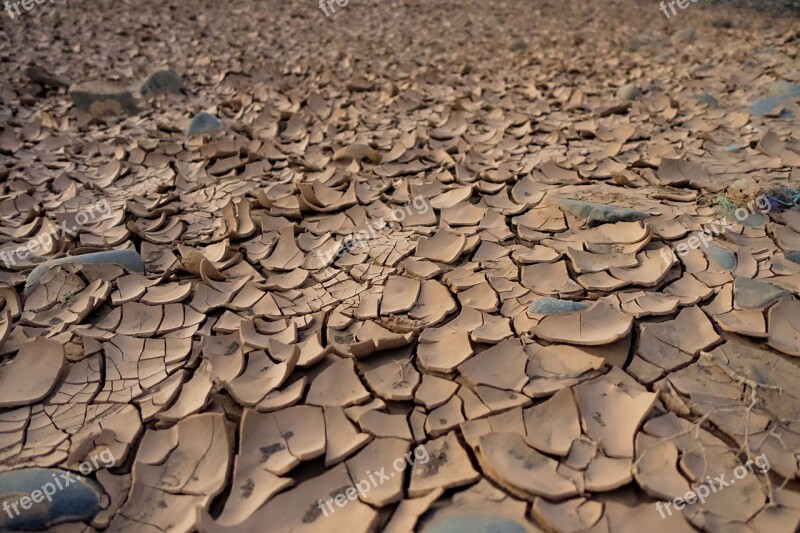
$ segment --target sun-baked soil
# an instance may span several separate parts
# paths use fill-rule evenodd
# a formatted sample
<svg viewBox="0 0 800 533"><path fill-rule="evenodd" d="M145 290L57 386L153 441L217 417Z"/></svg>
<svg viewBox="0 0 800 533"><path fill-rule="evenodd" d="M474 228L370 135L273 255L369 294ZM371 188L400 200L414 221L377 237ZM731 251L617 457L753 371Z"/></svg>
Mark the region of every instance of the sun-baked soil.
<svg viewBox="0 0 800 533"><path fill-rule="evenodd" d="M389 531L795 531L800 525L800 367L800 184L800 12L788 2L696 2L667 20L654 0L352 1L327 17L313 1L117 1L36 3L15 18L0 13L0 430L0 503L14 504L51 477L71 470L86 477L29 510L0 512L0 530L22 526L57 531ZM674 500L703 485L714 492L678 510Z"/></svg>

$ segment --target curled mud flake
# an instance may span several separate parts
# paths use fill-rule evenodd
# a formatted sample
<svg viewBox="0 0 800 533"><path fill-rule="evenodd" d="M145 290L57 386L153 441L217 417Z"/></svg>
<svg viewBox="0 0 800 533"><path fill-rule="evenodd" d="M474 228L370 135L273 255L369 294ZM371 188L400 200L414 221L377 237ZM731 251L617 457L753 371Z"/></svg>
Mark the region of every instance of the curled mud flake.
<svg viewBox="0 0 800 533"><path fill-rule="evenodd" d="M56 341L40 338L28 342L22 345L16 357L10 362L0 367L0 406L7 407L26 405L36 403L44 399L57 384L60 375L65 362L63 347Z"/></svg>

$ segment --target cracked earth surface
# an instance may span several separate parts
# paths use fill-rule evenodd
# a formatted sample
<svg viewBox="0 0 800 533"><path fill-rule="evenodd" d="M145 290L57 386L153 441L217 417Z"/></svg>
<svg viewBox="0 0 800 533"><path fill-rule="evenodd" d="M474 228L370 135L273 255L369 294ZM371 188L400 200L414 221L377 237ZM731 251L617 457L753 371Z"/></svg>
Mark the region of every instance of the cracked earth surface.
<svg viewBox="0 0 800 533"><path fill-rule="evenodd" d="M14 503L52 474L81 471L81 481L17 516L0 512L0 529L49 527L53 531L625 531L795 531L800 523L800 395L800 210L785 203L741 216L735 211L772 190L796 190L800 172L798 11L769 1L758 6L696 3L667 22L654 2L395 1L354 0L327 19L313 2L100 2L37 5L13 21L3 15L0 42L0 252L17 259L0 270L0 502ZM676 499L719 475L731 482L704 500L662 516L655 503ZM392 474L342 506L320 507L378 471ZM162 65L180 74L184 89L154 82L140 89L139 83ZM770 468L732 476L760 456ZM110 454L114 464L80 468ZM30 242L42 242L28 254L12 255Z"/></svg>

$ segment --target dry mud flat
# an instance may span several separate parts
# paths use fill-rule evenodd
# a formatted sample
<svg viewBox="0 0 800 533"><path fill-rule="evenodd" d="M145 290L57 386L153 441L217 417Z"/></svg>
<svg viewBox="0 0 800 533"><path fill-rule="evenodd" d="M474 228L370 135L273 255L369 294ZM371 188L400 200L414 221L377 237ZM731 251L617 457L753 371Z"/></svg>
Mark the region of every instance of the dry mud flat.
<svg viewBox="0 0 800 533"><path fill-rule="evenodd" d="M653 2L385 2L352 0L327 18L312 2L115 2L42 4L0 22L0 125L0 529L49 527L54 531L586 531L794 531L800 523L798 454L800 450L800 210L796 207L800 175L800 31L795 10L773 3L694 3L667 21Z"/></svg>

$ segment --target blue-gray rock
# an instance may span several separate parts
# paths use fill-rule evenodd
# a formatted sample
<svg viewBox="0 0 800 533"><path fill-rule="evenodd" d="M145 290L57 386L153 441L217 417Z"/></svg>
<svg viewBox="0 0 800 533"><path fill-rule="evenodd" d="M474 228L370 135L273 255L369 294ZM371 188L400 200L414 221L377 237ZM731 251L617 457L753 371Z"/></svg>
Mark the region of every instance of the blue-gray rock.
<svg viewBox="0 0 800 533"><path fill-rule="evenodd" d="M528 43L523 39L518 38L513 41L510 46L510 50L513 52L520 52L524 51L528 49Z"/></svg>
<svg viewBox="0 0 800 533"><path fill-rule="evenodd" d="M705 249L707 257L713 260L720 268L731 271L735 269L737 263L735 255L730 251L712 244L709 244Z"/></svg>
<svg viewBox="0 0 800 533"><path fill-rule="evenodd" d="M723 208L721 209L721 213L727 221L744 226L753 228L763 226L768 220L766 216L757 212L752 212L747 208L743 207L739 208L734 205L733 207ZM744 217L740 216L742 212L746 213Z"/></svg>
<svg viewBox="0 0 800 533"><path fill-rule="evenodd" d="M103 493L95 482L69 471L53 468L27 468L0 473L0 501L5 501L9 506L0 513L0 530L45 530L58 524L69 522L88 522L102 509L100 503ZM47 491L48 497L43 494L35 496L42 501L36 504L30 501L32 491ZM24 497L28 498L25 503L28 509L22 508L18 501ZM17 504L18 513L14 512L13 504Z"/></svg>
<svg viewBox="0 0 800 533"><path fill-rule="evenodd" d="M567 314L581 311L588 308L589 304L585 302L561 299L550 297L544 297L536 300L529 305L529 313L543 315L556 315Z"/></svg>
<svg viewBox="0 0 800 533"><path fill-rule="evenodd" d="M676 45L679 44L687 44L696 41L696 31L692 28L687 27L673 34L670 38L671 42Z"/></svg>
<svg viewBox="0 0 800 533"><path fill-rule="evenodd" d="M785 251L784 253L784 257L788 260L793 262L797 264L800 264L800 251L797 251L794 250L790 251Z"/></svg>
<svg viewBox="0 0 800 533"><path fill-rule="evenodd" d="M641 49L649 49L655 52L663 48L668 45L668 42L664 39L652 33L652 32L645 31L631 37L628 43L628 51L637 51Z"/></svg>
<svg viewBox="0 0 800 533"><path fill-rule="evenodd" d="M31 61L26 68L26 74L31 81L47 86L59 89L60 88L68 89L70 84L67 79L50 72L44 68L37 65L35 62Z"/></svg>
<svg viewBox="0 0 800 533"><path fill-rule="evenodd" d="M626 84L619 88L616 94L619 99L627 102L635 100L641 97L642 93L641 89L635 84Z"/></svg>
<svg viewBox="0 0 800 533"><path fill-rule="evenodd" d="M137 273L144 273L144 265L141 256L137 251L129 249L123 250L112 250L73 256L68 256L44 262L36 267L28 276L26 283L26 287L33 284L52 268L59 265L68 264L111 264L120 266Z"/></svg>
<svg viewBox="0 0 800 533"><path fill-rule="evenodd" d="M800 96L800 85L795 83L790 82L783 80L778 80L770 85L768 89L768 96L773 97L792 98L790 97Z"/></svg>
<svg viewBox="0 0 800 533"><path fill-rule="evenodd" d="M763 117L768 113L777 107L783 105L791 105L794 98L800 96L800 85L783 80L779 80L771 84L768 89L768 97L757 100L747 111L751 114L759 117ZM780 119L788 119L794 117L794 112L789 109L784 109L779 116Z"/></svg>
<svg viewBox="0 0 800 533"><path fill-rule="evenodd" d="M190 122L187 132L187 136L191 136L208 133L213 133L224 128L224 124L214 116L206 112L200 112Z"/></svg>
<svg viewBox="0 0 800 533"><path fill-rule="evenodd" d="M789 292L770 283L764 281L740 277L736 277L734 281L734 302L737 307L741 309L762 309L780 299L786 297L791 296Z"/></svg>
<svg viewBox="0 0 800 533"><path fill-rule="evenodd" d="M584 219L591 226L597 226L605 223L626 222L631 222L641 220L650 216L648 213L628 208L556 197L555 201L561 210L569 213L580 219Z"/></svg>
<svg viewBox="0 0 800 533"><path fill-rule="evenodd" d="M705 92L694 96L693 95L693 99L699 103L707 105L711 107L716 107L719 105L717 100L714 96L707 92Z"/></svg>
<svg viewBox="0 0 800 533"><path fill-rule="evenodd" d="M169 93L180 93L184 88L183 80L179 74L169 69L162 69L154 72L149 75L140 86L140 92L143 97L147 97L158 94Z"/></svg>
<svg viewBox="0 0 800 533"><path fill-rule="evenodd" d="M767 221L766 217L760 213L756 213L748 212L748 214L745 218L741 219L736 219L737 223L743 226L750 227L758 227L764 225Z"/></svg>
<svg viewBox="0 0 800 533"><path fill-rule="evenodd" d="M507 517L482 514L452 514L432 519L425 529L428 533L526 533L530 528L530 524L524 526L513 520Z"/></svg>
<svg viewBox="0 0 800 533"><path fill-rule="evenodd" d="M71 87L69 93L76 108L93 116L133 115L139 111L132 94L125 88L107 82L96 81L77 84Z"/></svg>
<svg viewBox="0 0 800 533"><path fill-rule="evenodd" d="M759 117L763 117L768 113L778 106L788 102L790 98L774 96L757 100L747 111L751 114ZM780 114L779 118L783 119L792 118L795 114L786 108Z"/></svg>

